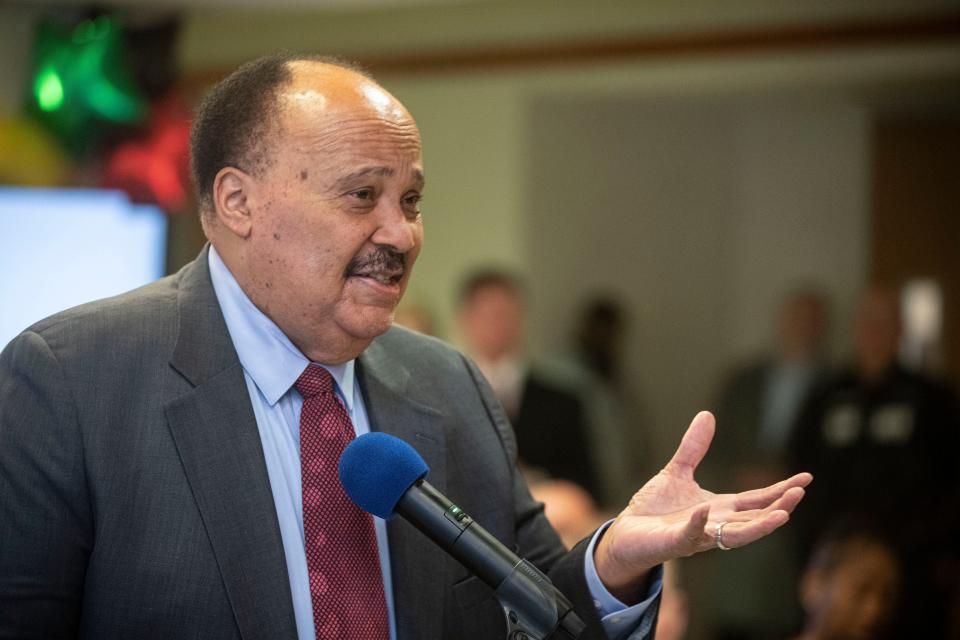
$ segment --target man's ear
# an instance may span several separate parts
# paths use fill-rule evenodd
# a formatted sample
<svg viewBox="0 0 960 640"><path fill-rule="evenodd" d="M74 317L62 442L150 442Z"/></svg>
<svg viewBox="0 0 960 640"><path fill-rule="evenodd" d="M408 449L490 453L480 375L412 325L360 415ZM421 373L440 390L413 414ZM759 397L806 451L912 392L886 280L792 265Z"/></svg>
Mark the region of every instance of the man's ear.
<svg viewBox="0 0 960 640"><path fill-rule="evenodd" d="M213 185L213 201L214 215L219 222L237 236L244 239L248 237L252 230L252 219L250 205L256 182L252 176L235 167L224 167L216 174Z"/></svg>

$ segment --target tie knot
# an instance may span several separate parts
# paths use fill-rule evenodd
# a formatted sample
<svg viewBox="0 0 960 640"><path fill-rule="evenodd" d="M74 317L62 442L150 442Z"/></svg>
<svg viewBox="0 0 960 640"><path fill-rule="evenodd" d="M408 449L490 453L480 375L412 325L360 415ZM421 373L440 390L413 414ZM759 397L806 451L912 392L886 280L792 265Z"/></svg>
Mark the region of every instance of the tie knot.
<svg viewBox="0 0 960 640"><path fill-rule="evenodd" d="M327 393L332 391L333 380L331 374L324 368L311 363L304 371L296 381L293 386L304 398L309 398L321 393Z"/></svg>

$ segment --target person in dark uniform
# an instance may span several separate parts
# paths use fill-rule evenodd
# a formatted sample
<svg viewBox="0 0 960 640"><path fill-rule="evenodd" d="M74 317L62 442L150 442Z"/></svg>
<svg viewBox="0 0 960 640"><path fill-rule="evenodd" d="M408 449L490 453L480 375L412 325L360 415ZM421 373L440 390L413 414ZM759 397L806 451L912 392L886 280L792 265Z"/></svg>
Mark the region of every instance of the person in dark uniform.
<svg viewBox="0 0 960 640"><path fill-rule="evenodd" d="M925 375L907 370L898 361L900 322L898 302L894 293L878 286L864 293L854 323L855 355L853 365L813 392L801 414L790 449L795 464L812 471L824 489L811 494L809 507L797 520L802 552L807 553L821 530L842 517L863 517L880 523L906 561L901 615L897 629L911 637L942 637L947 595L955 578L943 570L956 562L955 548L959 533L957 508L958 484L957 480L958 428L956 399L945 385Z"/></svg>

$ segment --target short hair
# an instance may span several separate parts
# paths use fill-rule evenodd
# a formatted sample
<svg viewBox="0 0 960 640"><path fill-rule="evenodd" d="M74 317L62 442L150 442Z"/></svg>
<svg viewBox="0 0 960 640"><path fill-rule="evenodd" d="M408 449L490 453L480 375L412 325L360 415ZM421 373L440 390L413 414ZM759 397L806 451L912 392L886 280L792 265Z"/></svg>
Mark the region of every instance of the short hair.
<svg viewBox="0 0 960 640"><path fill-rule="evenodd" d="M461 306L468 302L482 289L489 287L495 287L507 290L519 297L523 297L524 289L523 284L519 277L512 273L502 269L494 268L486 268L472 273L466 277L461 286L459 294L458 301Z"/></svg>
<svg viewBox="0 0 960 640"><path fill-rule="evenodd" d="M581 311L581 329L585 330L591 327L601 326L611 328L618 328L622 325L624 313L622 304L613 296L603 295L592 298Z"/></svg>
<svg viewBox="0 0 960 640"><path fill-rule="evenodd" d="M289 62L310 61L337 66L351 70L372 80L370 74L356 64L334 56L280 53L249 61L214 85L197 107L191 129L190 144L191 173L202 213L212 208L212 193L215 177L222 168L232 166L250 173L257 173L269 160L269 135L276 120L278 90L293 80Z"/></svg>
<svg viewBox="0 0 960 640"><path fill-rule="evenodd" d="M870 520L862 517L848 517L841 519L824 533L817 541L808 564L808 569L827 575L861 551L864 546L880 547L889 553L895 564L900 564L896 545Z"/></svg>

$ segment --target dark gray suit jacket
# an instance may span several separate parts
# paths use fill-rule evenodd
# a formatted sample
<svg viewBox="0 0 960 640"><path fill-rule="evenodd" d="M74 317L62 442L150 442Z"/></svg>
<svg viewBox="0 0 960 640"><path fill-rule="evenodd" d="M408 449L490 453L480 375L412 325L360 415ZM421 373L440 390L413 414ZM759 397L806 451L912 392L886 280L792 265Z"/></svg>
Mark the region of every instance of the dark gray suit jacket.
<svg viewBox="0 0 960 640"><path fill-rule="evenodd" d="M177 274L127 294L72 309L39 322L14 340L0 356L0 637L97 638L293 639L296 633L284 553L257 427L239 362L212 289L205 252ZM598 638L602 635L583 575L583 544L567 555L515 470L515 440L494 397L473 364L440 342L395 328L373 342L359 360L358 374L373 429L395 434L413 444L431 468L429 479L503 542L551 574ZM407 523L395 518L388 529L399 638L407 639L504 638L502 614L491 592Z"/></svg>

